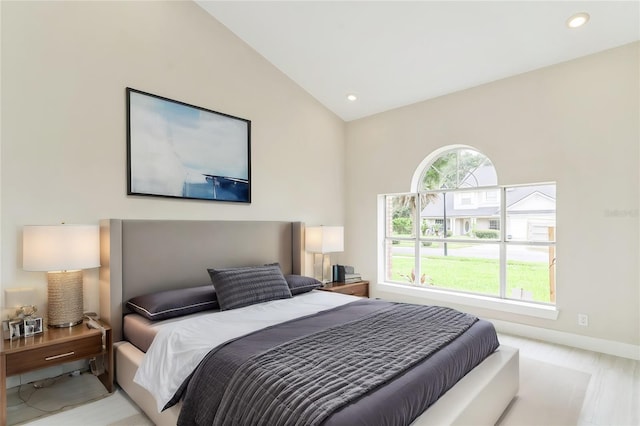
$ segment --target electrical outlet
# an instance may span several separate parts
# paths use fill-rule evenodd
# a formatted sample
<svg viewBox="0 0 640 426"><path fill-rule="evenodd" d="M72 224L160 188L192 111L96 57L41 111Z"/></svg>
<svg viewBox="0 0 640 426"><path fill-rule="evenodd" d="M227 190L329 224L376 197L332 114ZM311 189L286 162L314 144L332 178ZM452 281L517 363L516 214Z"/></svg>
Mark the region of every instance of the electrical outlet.
<svg viewBox="0 0 640 426"><path fill-rule="evenodd" d="M588 315L584 314L578 314L578 325L583 326L588 326Z"/></svg>

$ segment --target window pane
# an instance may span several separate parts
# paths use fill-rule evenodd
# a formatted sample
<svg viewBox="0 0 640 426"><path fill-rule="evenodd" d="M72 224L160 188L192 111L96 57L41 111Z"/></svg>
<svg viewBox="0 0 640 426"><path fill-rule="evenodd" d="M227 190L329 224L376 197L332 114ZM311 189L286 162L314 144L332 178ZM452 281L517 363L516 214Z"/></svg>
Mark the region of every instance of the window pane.
<svg viewBox="0 0 640 426"><path fill-rule="evenodd" d="M555 303L555 246L535 246L511 245L507 248L507 277L506 294L507 298L539 302Z"/></svg>
<svg viewBox="0 0 640 426"><path fill-rule="evenodd" d="M507 240L522 241L555 241L556 213L556 184L539 185L512 187L506 189L507 219Z"/></svg>
<svg viewBox="0 0 640 426"><path fill-rule="evenodd" d="M385 278L388 282L392 282L405 284L409 284L413 282L412 276L415 275L415 246L413 241L405 241L389 239L385 241L385 257L386 261L385 270Z"/></svg>
<svg viewBox="0 0 640 426"><path fill-rule="evenodd" d="M426 285L437 287L496 296L500 295L499 286L499 246L495 244L447 243L431 241L423 241L421 248L421 275L420 279L424 281Z"/></svg>
<svg viewBox="0 0 640 426"><path fill-rule="evenodd" d="M445 237L445 227L446 229L446 236L458 239L480 239L499 240L500 212L499 189L474 191L429 193L421 194L421 199L424 203L424 207L421 212L421 236L428 239ZM494 198L486 198L487 193L495 194Z"/></svg>
<svg viewBox="0 0 640 426"><path fill-rule="evenodd" d="M420 214L421 220L420 226L421 236L427 238L443 238L445 235L445 227L448 232L450 229L450 220L447 220L446 227L444 216L445 209L444 208L447 197L445 193L422 193L420 196L422 209Z"/></svg>
<svg viewBox="0 0 640 426"><path fill-rule="evenodd" d="M394 195L386 197L386 237L394 236L405 237L414 237L414 219L417 206L416 202L417 198L415 194L408 194L406 195Z"/></svg>
<svg viewBox="0 0 640 426"><path fill-rule="evenodd" d="M444 153L437 157L423 173L421 186L418 190L429 190L465 188L471 188L483 186L493 186L497 185L497 177L495 169L489 159L482 154L474 150L468 149L456 149Z"/></svg>

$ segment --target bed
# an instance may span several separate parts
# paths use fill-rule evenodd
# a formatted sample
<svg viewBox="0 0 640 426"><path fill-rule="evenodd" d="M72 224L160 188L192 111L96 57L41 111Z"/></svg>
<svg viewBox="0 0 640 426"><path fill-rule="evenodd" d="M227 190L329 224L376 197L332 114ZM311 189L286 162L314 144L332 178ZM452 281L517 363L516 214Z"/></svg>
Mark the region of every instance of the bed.
<svg viewBox="0 0 640 426"><path fill-rule="evenodd" d="M183 401L159 413L157 399L133 380L143 360L144 352L135 345L123 339L123 316L129 313L126 302L139 295L181 288L188 288L210 284L207 267L239 267L249 265L262 265L277 262L283 274L298 274L305 270L304 235L304 224L296 222L189 221L135 220L108 219L101 221L101 268L100 273L101 315L112 327L115 345L115 375L118 384L157 425L176 425ZM494 424L518 391L518 352L512 348L501 346L468 373L424 412L412 421L412 425L441 424ZM312 294L307 298L336 296L332 293L313 291L326 295L316 296ZM377 308L386 309L380 301Z"/></svg>

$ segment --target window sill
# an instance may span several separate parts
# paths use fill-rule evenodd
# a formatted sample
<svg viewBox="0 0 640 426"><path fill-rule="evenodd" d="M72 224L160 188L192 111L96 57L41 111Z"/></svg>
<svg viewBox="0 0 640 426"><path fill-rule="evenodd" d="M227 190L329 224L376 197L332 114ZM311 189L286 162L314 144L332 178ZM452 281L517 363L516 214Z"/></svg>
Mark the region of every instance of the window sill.
<svg viewBox="0 0 640 426"><path fill-rule="evenodd" d="M477 307L539 318L557 320L559 312L556 306L543 305L521 301L500 299L478 295L456 293L440 289L413 287L398 284L386 283L382 282L377 284L377 290L391 293L443 302L448 302L463 305Z"/></svg>

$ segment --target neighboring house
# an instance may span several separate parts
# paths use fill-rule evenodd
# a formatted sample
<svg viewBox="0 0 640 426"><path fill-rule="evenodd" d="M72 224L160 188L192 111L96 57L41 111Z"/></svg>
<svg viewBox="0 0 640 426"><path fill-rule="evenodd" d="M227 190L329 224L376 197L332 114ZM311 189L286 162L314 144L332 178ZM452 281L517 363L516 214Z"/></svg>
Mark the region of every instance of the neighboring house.
<svg viewBox="0 0 640 426"><path fill-rule="evenodd" d="M549 236L550 228L555 228L556 206L556 184L546 185L528 186L508 188L506 193L507 231L507 238L516 240L547 241L555 239ZM498 209L497 215L501 214Z"/></svg>
<svg viewBox="0 0 640 426"><path fill-rule="evenodd" d="M468 174L458 188L470 188L470 191L461 191L438 193L422 211L423 235L442 235L445 228L451 236L465 236L480 230L500 230L500 189L496 188L497 182L495 171L492 166L483 166ZM549 185L533 185L507 188L506 193L507 221L506 226L507 238L516 240L549 241L549 228L555 227L556 195L555 184Z"/></svg>

